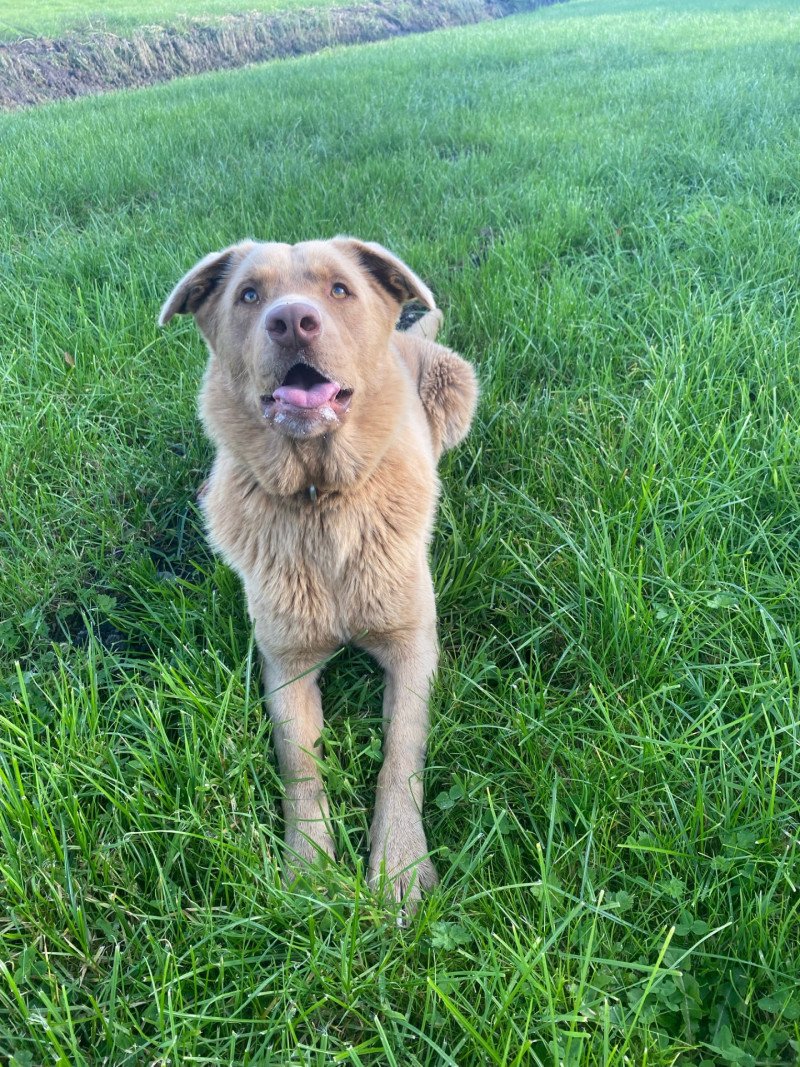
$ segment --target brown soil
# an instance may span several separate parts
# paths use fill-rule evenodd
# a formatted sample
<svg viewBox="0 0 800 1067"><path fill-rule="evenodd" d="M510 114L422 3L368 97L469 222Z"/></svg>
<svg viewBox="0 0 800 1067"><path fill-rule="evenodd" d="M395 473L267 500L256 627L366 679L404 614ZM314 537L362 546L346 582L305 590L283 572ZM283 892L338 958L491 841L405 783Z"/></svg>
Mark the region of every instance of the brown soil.
<svg viewBox="0 0 800 1067"><path fill-rule="evenodd" d="M35 38L0 44L0 108L9 109L98 92L153 84L178 77L315 51L331 46L373 41L394 36L473 23L533 9L563 0L378 0L353 6L298 10L272 15L254 13L228 16L211 22L189 21L177 27L145 27L125 37L110 33L68 34L59 39Z"/></svg>

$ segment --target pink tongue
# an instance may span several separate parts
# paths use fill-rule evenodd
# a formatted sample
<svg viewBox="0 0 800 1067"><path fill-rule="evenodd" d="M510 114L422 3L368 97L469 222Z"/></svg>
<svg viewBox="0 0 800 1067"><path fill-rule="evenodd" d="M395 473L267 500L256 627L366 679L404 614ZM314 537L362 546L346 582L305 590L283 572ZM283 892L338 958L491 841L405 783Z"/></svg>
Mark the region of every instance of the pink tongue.
<svg viewBox="0 0 800 1067"><path fill-rule="evenodd" d="M340 384L333 382L320 382L308 389L292 386L281 386L276 389L273 394L274 399L296 407L313 409L321 407L333 399L340 390Z"/></svg>

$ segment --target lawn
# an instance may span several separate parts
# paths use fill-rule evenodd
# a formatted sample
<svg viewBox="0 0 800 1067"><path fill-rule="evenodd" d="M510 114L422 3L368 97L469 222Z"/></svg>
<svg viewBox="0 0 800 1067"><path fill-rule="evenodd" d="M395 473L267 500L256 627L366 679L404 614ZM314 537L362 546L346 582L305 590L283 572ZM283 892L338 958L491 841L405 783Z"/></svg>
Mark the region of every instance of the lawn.
<svg viewBox="0 0 800 1067"><path fill-rule="evenodd" d="M0 41L35 35L58 36L66 32L110 31L124 34L150 24L179 26L190 21L212 21L227 15L257 12L268 14L302 8L333 5L334 0L245 0L239 5L228 0L115 0L105 0L97 5L76 0L49 0L32 4L23 0L4 0L0 12Z"/></svg>
<svg viewBox="0 0 800 1067"><path fill-rule="evenodd" d="M0 251L0 638L0 1051L14 1066L48 1064L660 1065L795 1064L800 1054L800 661L800 120L800 22L794 2L575 0L527 16L2 116ZM279 790L252 640L236 579L205 547L193 498L211 459L194 414L205 350L189 321L157 330L158 307L176 279L202 254L248 235L292 241L342 231L381 241L399 253L432 285L446 314L444 340L476 363L484 392L472 437L443 464L444 497L433 548L443 654L433 705L425 826L443 881L406 930L365 889L366 828L380 755L380 677L366 658L345 651L325 674L327 776L341 863L297 893L281 888Z"/></svg>

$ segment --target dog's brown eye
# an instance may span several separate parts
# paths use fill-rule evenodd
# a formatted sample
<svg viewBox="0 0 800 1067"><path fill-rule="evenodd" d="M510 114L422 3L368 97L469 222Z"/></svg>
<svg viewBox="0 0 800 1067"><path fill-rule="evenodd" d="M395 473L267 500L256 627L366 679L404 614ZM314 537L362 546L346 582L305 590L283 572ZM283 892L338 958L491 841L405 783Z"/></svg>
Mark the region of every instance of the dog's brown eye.
<svg viewBox="0 0 800 1067"><path fill-rule="evenodd" d="M348 289L341 283L336 283L332 286L331 295L337 299L342 299L350 295Z"/></svg>
<svg viewBox="0 0 800 1067"><path fill-rule="evenodd" d="M257 291L252 288L247 288L242 292L241 297L242 302L252 304L258 301L259 297Z"/></svg>

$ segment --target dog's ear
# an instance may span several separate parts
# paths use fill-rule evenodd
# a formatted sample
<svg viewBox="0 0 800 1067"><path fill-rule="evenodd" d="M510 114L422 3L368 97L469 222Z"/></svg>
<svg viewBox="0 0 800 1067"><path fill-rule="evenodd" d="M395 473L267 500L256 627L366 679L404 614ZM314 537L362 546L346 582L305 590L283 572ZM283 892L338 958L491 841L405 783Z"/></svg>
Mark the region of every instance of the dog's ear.
<svg viewBox="0 0 800 1067"><path fill-rule="evenodd" d="M195 314L213 292L217 289L229 270L235 253L240 246L233 246L225 250L208 254L195 265L177 284L162 307L158 321L160 326L165 326L176 314Z"/></svg>
<svg viewBox="0 0 800 1067"><path fill-rule="evenodd" d="M436 308L434 296L425 283L402 261L381 245L347 237L336 237L333 242L352 254L366 272L400 305L413 301L418 301L431 310Z"/></svg>

